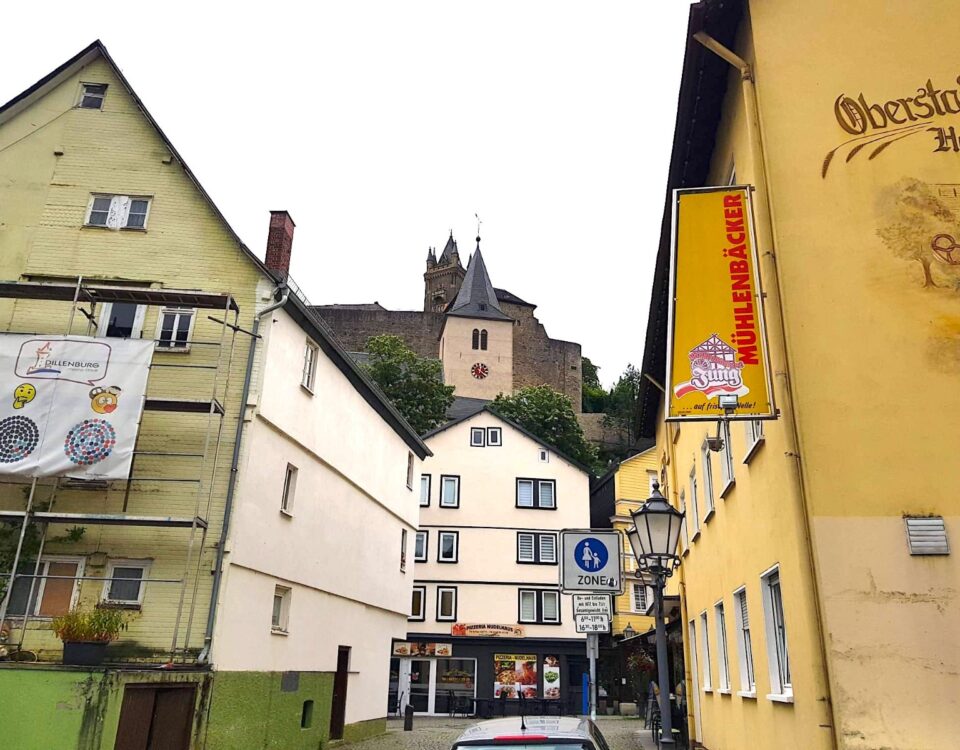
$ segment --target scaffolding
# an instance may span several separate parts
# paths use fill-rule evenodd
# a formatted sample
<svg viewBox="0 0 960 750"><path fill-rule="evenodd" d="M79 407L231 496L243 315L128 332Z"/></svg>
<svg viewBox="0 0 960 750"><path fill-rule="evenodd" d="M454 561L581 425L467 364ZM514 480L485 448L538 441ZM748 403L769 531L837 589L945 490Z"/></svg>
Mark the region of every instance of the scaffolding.
<svg viewBox="0 0 960 750"><path fill-rule="evenodd" d="M7 588L0 605L0 627L6 619L16 579L31 580L19 630L18 648L22 648L32 614L31 608L38 580L62 578L77 580L118 581L135 580L145 583L179 584L177 603L169 651L169 662L186 661L195 617L201 569L220 463L225 418L238 333L247 334L238 326L239 306L231 295L197 291L91 284L79 276L74 283L0 282L0 299L71 302L65 333L71 335L79 312L86 320L87 336L97 333L97 304L126 303L151 307L188 309L218 311L222 317L206 316L220 327L217 340L189 339L185 346L202 348L207 354L176 361L180 353L157 360L156 354L166 350L154 349L130 470L125 481L52 479L49 496L38 511L38 490L38 478L0 483L29 486L24 510L0 509L0 523L19 525L19 539L10 570L0 570L0 580L7 579ZM40 574L41 561L50 525L143 527L188 532L180 578L129 578L106 576L61 576ZM188 418L205 418L200 450L141 450L145 422L151 414L176 413ZM177 516L131 512L131 498L145 500L150 496L146 488L185 485L193 487L192 513ZM59 495L66 489L81 489L98 493L106 510L117 484L122 485L122 506L109 512L65 512L54 509ZM39 525L39 542L32 574L19 572L27 529L31 523ZM197 468L189 476L175 477L154 466L167 458L190 462ZM185 378L192 378L198 398L188 399L171 397L162 391L172 385L182 389ZM145 463L150 469L140 473Z"/></svg>

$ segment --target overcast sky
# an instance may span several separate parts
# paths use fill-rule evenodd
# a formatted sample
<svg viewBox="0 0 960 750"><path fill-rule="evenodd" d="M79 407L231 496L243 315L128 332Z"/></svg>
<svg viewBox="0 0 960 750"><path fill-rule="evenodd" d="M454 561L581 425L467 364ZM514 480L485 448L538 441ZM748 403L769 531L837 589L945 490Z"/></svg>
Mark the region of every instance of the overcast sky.
<svg viewBox="0 0 960 750"><path fill-rule="evenodd" d="M258 3L254 13L241 4L172 3L96 7L81 3L19 3L4 11L5 36L0 49L0 100L8 100L98 37L246 244L263 257L269 209L289 209L297 225L291 273L315 304L377 301L391 309L422 309L424 261L429 245L441 249L452 228L465 262L476 232L475 212L481 216L484 256L494 284L538 305L537 315L552 337L579 342L610 385L629 362L640 365L654 258L660 226L689 4L685 2L441 1Z"/></svg>

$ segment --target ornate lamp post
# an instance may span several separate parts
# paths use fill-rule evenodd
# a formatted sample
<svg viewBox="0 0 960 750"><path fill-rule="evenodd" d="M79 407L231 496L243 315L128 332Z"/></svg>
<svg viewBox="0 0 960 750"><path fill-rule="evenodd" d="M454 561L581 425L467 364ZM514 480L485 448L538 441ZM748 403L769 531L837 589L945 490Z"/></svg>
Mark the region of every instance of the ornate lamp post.
<svg viewBox="0 0 960 750"><path fill-rule="evenodd" d="M632 512L633 527L627 532L634 554L644 578L654 590L655 604L656 641L660 698L661 728L662 734L661 745L673 747L672 720L670 705L670 689L667 662L667 648L663 606L663 594L666 581L672 574L679 562L679 557L676 553L684 514L672 507L659 491L659 483L654 482L652 494L640 509Z"/></svg>

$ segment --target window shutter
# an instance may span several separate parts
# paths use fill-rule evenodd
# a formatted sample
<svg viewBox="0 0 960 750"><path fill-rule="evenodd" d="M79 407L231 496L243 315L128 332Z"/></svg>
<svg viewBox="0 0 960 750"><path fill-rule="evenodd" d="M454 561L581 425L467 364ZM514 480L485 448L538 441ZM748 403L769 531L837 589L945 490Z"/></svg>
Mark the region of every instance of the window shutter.
<svg viewBox="0 0 960 750"><path fill-rule="evenodd" d="M518 480L518 505L522 507L533 507L534 502L533 495L533 482L530 480Z"/></svg>
<svg viewBox="0 0 960 750"><path fill-rule="evenodd" d="M557 592L548 591L542 592L542 617L543 621L555 622L559 620L558 611Z"/></svg>
<svg viewBox="0 0 960 750"><path fill-rule="evenodd" d="M905 518L909 549L910 555L949 555L949 549L943 517L932 517L930 518Z"/></svg>
<svg viewBox="0 0 960 750"><path fill-rule="evenodd" d="M534 534L521 534L518 534L518 550L519 560L523 562L535 562L534 549Z"/></svg>
<svg viewBox="0 0 960 750"><path fill-rule="evenodd" d="M552 481L541 481L539 484L539 507L551 508L555 506L554 493L554 485Z"/></svg>
<svg viewBox="0 0 960 750"><path fill-rule="evenodd" d="M556 538L551 534L544 534L539 537L540 562L556 562Z"/></svg>
<svg viewBox="0 0 960 750"><path fill-rule="evenodd" d="M536 617L536 592L532 591L521 591L520 596L520 621L527 622L535 621Z"/></svg>
<svg viewBox="0 0 960 750"><path fill-rule="evenodd" d="M749 623L747 605L745 592L741 592L738 596L738 604L740 608L742 627L745 630L749 629Z"/></svg>

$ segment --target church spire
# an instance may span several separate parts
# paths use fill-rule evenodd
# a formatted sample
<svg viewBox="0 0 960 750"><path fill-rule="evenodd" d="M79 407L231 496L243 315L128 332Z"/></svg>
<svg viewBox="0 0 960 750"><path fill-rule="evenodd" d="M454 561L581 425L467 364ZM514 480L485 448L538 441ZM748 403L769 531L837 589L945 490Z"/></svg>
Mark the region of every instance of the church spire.
<svg viewBox="0 0 960 750"><path fill-rule="evenodd" d="M458 247L451 230L448 240L444 248L438 261L438 265L442 266L447 265L460 265Z"/></svg>
<svg viewBox="0 0 960 750"><path fill-rule="evenodd" d="M500 308L480 250L480 239L478 235L476 249L471 258L464 279L457 296L448 313L455 316L501 320L511 320Z"/></svg>

